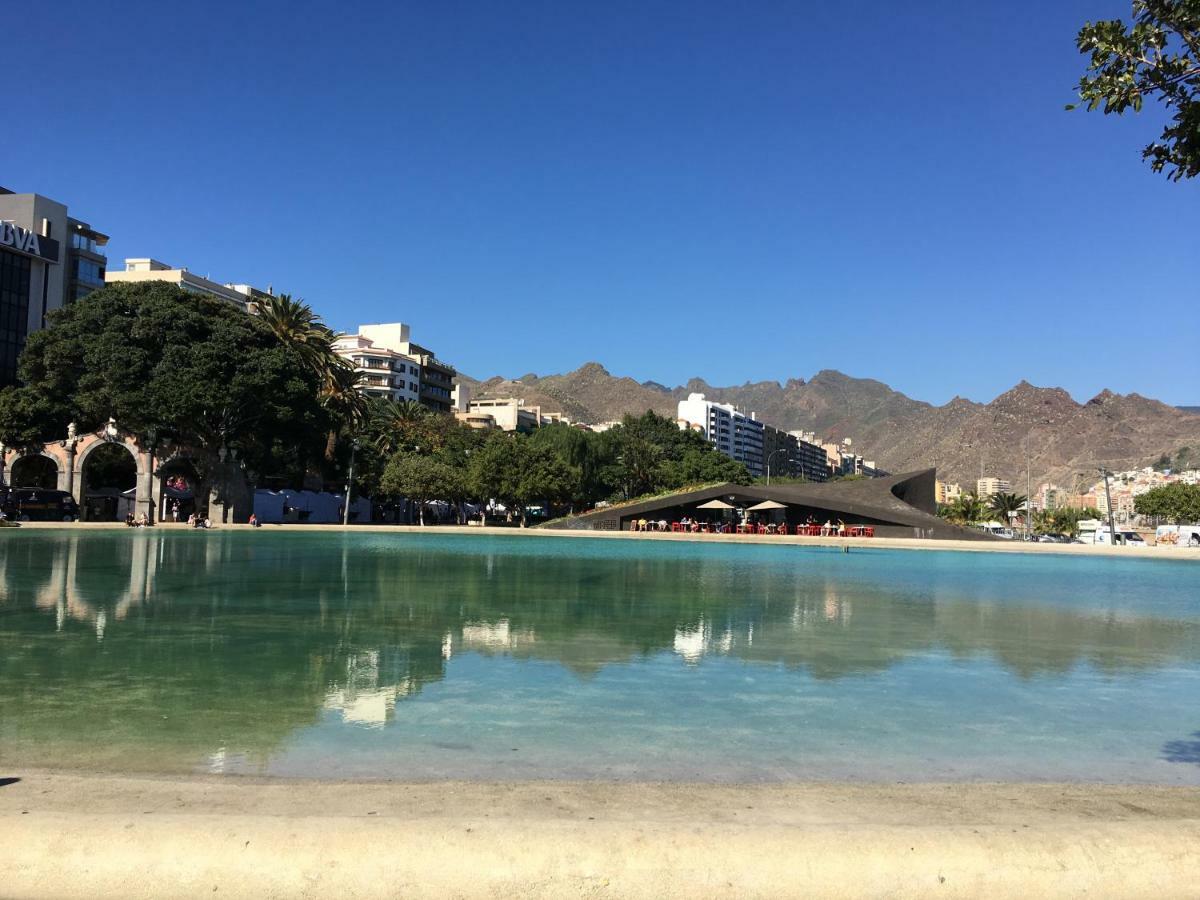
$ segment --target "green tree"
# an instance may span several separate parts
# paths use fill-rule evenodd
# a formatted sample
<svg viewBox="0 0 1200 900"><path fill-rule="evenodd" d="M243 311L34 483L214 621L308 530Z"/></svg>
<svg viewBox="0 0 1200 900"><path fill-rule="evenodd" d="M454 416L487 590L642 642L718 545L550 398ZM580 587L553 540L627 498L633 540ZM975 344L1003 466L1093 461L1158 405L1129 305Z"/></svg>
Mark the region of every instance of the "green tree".
<svg viewBox="0 0 1200 900"><path fill-rule="evenodd" d="M268 327L280 343L292 350L306 368L322 381L331 365L331 357L337 358L332 349L333 333L303 300L292 298L290 294L282 293L255 301L258 316Z"/></svg>
<svg viewBox="0 0 1200 900"><path fill-rule="evenodd" d="M161 281L110 285L51 315L51 327L30 335L20 361L19 376L24 386L0 394L0 439L7 443L27 442L36 434L40 441L64 434L68 422L76 422L81 432L98 428L112 416L120 427L144 438L166 436L195 450L199 457L213 464L222 446L237 451L239 460L254 472L264 473L281 466L280 457L307 453L330 421L319 402L317 377L293 351L279 343L267 325L226 302L192 294Z"/></svg>
<svg viewBox="0 0 1200 900"><path fill-rule="evenodd" d="M545 503L550 506L568 503L577 490L578 482L578 471L573 469L551 449L527 441L521 447L522 464L519 485L519 498L522 528L526 523L526 513L528 506L538 503Z"/></svg>
<svg viewBox="0 0 1200 900"><path fill-rule="evenodd" d="M399 453L388 462L381 479L380 489L388 495L408 498L418 506L419 525L424 526L425 504L432 500L450 500L463 495L464 474L462 470L449 465L430 455Z"/></svg>
<svg viewBox="0 0 1200 900"><path fill-rule="evenodd" d="M1176 482L1151 489L1135 497L1135 512L1140 515L1168 520L1173 523L1188 524L1200 522L1200 485L1191 485L1180 482Z"/></svg>
<svg viewBox="0 0 1200 900"><path fill-rule="evenodd" d="M482 446L472 454L468 470L468 475L473 493L485 504L494 499L510 511L519 507L524 492L521 484L523 460L523 442L527 439L522 435L512 433L492 432Z"/></svg>
<svg viewBox="0 0 1200 900"><path fill-rule="evenodd" d="M256 301L257 316L269 327L278 341L297 357L318 381L320 402L330 417L330 427L326 434L324 458L327 462L334 460L338 433L357 434L369 414L369 406L361 391L361 377L353 366L334 351L335 334L306 303L285 293Z"/></svg>
<svg viewBox="0 0 1200 900"><path fill-rule="evenodd" d="M983 521L988 513L987 504L972 492L964 492L957 497L953 503L939 509L939 513L950 521L961 524L970 524Z"/></svg>
<svg viewBox="0 0 1200 900"><path fill-rule="evenodd" d="M483 501L496 500L518 516L523 528L527 523L526 511L528 506L541 502L552 504L569 502L577 487L577 473L551 448L537 444L523 434L493 432L479 448L472 453L468 469L472 492Z"/></svg>
<svg viewBox="0 0 1200 900"><path fill-rule="evenodd" d="M1166 172L1168 178L1175 181L1200 175L1200 4L1195 0L1132 0L1133 22L1129 25L1119 19L1086 23L1076 36L1079 52L1091 55L1087 71L1078 86L1079 97L1089 111L1099 108L1106 114L1122 114L1131 109L1139 113L1146 98L1158 99L1171 116L1159 139L1145 147L1142 154L1155 172Z"/></svg>

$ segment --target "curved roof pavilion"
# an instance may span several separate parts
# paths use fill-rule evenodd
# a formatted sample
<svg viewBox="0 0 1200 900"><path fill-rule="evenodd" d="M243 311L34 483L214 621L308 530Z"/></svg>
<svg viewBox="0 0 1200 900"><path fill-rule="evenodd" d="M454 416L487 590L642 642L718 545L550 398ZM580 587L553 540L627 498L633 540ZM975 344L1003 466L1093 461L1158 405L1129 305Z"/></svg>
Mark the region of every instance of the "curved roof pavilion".
<svg viewBox="0 0 1200 900"><path fill-rule="evenodd" d="M989 534L952 524L936 516L935 484L936 470L931 469L886 477L833 482L746 486L729 483L657 497L639 502L604 508L549 524L548 529L629 530L638 519L675 522L685 517L714 522L733 514L700 506L719 499L741 510L768 500L782 504L784 508L763 513L763 521L785 522L792 527L812 521L872 526L875 536L924 539L995 540Z"/></svg>

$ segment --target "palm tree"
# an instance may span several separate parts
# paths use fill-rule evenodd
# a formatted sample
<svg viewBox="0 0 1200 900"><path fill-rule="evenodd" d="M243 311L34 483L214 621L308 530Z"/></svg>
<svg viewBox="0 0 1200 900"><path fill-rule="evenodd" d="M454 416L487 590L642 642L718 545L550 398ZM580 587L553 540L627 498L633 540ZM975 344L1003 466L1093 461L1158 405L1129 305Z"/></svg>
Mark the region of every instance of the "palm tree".
<svg viewBox="0 0 1200 900"><path fill-rule="evenodd" d="M1005 525L1011 524L1012 518L1015 514L1022 511L1027 501L1027 497L1013 493L998 492L990 496L987 510Z"/></svg>
<svg viewBox="0 0 1200 900"><path fill-rule="evenodd" d="M329 367L337 357L332 348L332 343L335 336L306 303L284 292L257 302L258 316L272 331L281 344L296 353L306 368L325 383Z"/></svg>
<svg viewBox="0 0 1200 900"><path fill-rule="evenodd" d="M325 458L330 462L334 457L338 432L342 429L354 435L362 428L371 410L367 398L361 391L362 376L350 363L335 354L325 370L319 397L322 406L330 416L334 424L327 435Z"/></svg>
<svg viewBox="0 0 1200 900"><path fill-rule="evenodd" d="M333 346L337 336L303 300L282 293L257 302L258 315L272 331L281 344L296 354L304 367L318 380L318 399L331 418L333 427L328 431L324 457L328 463L334 458L338 431L356 432L363 425L368 413L368 404L361 392L361 377L352 364L338 355Z"/></svg>
<svg viewBox="0 0 1200 900"><path fill-rule="evenodd" d="M947 516L950 520L963 524L969 524L981 521L985 518L987 511L986 505L974 492L964 492L958 496L954 502L947 509Z"/></svg>
<svg viewBox="0 0 1200 900"><path fill-rule="evenodd" d="M372 405L370 412L370 430L375 436L374 441L375 449L385 458L389 458L397 452L423 446L428 449L433 437L429 426L433 414L430 409L414 401L381 401Z"/></svg>

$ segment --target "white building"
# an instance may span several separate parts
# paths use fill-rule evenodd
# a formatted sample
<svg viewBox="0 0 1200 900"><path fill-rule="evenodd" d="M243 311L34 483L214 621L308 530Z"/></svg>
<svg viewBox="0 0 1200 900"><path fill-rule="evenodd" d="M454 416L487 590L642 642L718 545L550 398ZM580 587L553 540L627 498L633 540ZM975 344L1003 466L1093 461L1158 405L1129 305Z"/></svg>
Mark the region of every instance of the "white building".
<svg viewBox="0 0 1200 900"><path fill-rule="evenodd" d="M368 381L367 393L376 396L389 396L394 400L419 402L435 411L450 412L454 411L455 368L437 358L432 351L411 341L409 325L402 323L363 324L355 334L342 336L335 344L335 352L352 361Z"/></svg>
<svg viewBox="0 0 1200 900"><path fill-rule="evenodd" d="M977 480L976 496L982 499L986 499L998 493L1012 493L1012 486L1010 481L996 477L985 477Z"/></svg>
<svg viewBox="0 0 1200 900"><path fill-rule="evenodd" d="M572 424L559 412L543 412L541 406L527 406L522 398L484 398L469 401L468 411L464 413L456 413L457 417L473 427L495 427L508 432L516 431L526 433L540 427L555 424ZM492 425L485 425L483 417L490 417Z"/></svg>
<svg viewBox="0 0 1200 900"><path fill-rule="evenodd" d="M365 334L371 326L366 326L356 335L341 335L334 342L334 352L352 363L362 378L363 392L369 396L384 398L397 402L419 402L421 367L418 360L389 346L382 341L377 343ZM405 339L407 343L407 326L403 326Z"/></svg>
<svg viewBox="0 0 1200 900"><path fill-rule="evenodd" d="M245 310L256 297L268 296L266 293L244 284L221 284L191 272L186 268L173 268L167 264L153 258L126 258L124 271L106 271L104 276L105 284L162 281L174 284L184 290L226 300Z"/></svg>
<svg viewBox="0 0 1200 900"><path fill-rule="evenodd" d="M731 405L708 401L703 393L691 393L686 400L679 401L677 411L678 421L681 429L691 429L701 432L716 449L733 459L744 463L752 475L758 476L763 474L763 423L758 421L753 413L747 415Z"/></svg>

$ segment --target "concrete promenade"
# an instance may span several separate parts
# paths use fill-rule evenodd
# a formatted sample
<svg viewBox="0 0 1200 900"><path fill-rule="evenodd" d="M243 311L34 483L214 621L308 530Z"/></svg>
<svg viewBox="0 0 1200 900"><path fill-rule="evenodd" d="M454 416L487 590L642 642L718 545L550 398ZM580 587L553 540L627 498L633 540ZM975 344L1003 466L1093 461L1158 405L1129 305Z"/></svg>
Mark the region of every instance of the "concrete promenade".
<svg viewBox="0 0 1200 900"><path fill-rule="evenodd" d="M374 897L919 898L1029 898L1052 897L1195 898L1200 877L1200 789L1040 784L808 784L754 785L583 783L401 783L278 781L232 777L169 779L0 771L0 895L7 898Z"/></svg>
<svg viewBox="0 0 1200 900"><path fill-rule="evenodd" d="M706 543L762 544L863 549L937 550L945 551L1017 553L1185 560L1200 562L1200 548L1149 545L1141 547L1071 544L1047 544L1017 541L968 541L890 538L859 538L753 535L652 532L573 531L515 527L370 525L283 524L261 526L262 533L286 531L329 533L348 532L377 532L397 534L449 534L576 539L593 538L619 540L673 541ZM89 523L21 522L21 528L55 530L110 530L133 531L122 523ZM152 527L161 530L192 530L182 523L160 523ZM249 525L214 525L212 530L251 530ZM12 531L0 530L0 541Z"/></svg>

